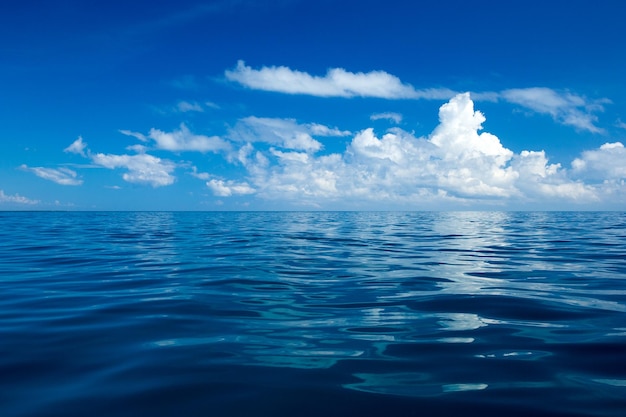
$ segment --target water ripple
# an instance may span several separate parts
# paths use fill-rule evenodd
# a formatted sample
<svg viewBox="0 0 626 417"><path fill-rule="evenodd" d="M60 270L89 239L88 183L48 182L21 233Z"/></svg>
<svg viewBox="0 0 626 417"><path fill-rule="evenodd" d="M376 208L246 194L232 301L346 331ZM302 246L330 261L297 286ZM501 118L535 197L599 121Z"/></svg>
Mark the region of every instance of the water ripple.
<svg viewBox="0 0 626 417"><path fill-rule="evenodd" d="M265 410L268 415L294 415L296 403L315 415L341 415L340 408L349 404L367 414L370 405L382 402L399 415L418 406L451 411L469 410L481 415L503 415L503 410L538 414L620 416L626 414L626 375L619 365L626 362L626 213L394 213L360 212L236 213L0 213L0 380L5 388L0 395L3 416L156 415L249 415L252 409ZM331 408L323 398L334 398L337 409Z"/></svg>

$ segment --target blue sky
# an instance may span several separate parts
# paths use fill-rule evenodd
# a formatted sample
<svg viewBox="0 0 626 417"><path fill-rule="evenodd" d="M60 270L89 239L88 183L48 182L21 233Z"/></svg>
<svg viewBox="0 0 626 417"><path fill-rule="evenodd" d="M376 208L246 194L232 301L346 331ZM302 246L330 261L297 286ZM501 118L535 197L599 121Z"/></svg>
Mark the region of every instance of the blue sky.
<svg viewBox="0 0 626 417"><path fill-rule="evenodd" d="M268 1L76 1L8 1L0 3L0 210L505 210L533 209L577 210L626 208L626 53L625 1L449 1L445 2L290 0Z"/></svg>

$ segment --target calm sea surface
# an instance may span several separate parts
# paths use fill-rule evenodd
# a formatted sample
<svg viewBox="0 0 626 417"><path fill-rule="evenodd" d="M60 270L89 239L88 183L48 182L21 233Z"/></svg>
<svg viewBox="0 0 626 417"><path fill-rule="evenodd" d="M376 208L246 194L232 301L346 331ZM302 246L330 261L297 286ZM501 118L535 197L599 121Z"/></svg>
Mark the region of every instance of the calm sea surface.
<svg viewBox="0 0 626 417"><path fill-rule="evenodd" d="M626 213L383 212L126 212L122 213L0 212L0 416L416 416L626 416Z"/></svg>

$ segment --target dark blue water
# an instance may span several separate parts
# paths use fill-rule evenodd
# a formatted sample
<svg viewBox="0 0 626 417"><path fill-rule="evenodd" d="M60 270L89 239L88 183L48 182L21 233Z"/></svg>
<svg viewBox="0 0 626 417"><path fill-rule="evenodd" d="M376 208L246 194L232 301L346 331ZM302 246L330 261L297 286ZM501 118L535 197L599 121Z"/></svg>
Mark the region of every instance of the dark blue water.
<svg viewBox="0 0 626 417"><path fill-rule="evenodd" d="M409 416L451 415L460 416L626 416L626 213L372 213L368 212L226 213L0 213L0 416Z"/></svg>

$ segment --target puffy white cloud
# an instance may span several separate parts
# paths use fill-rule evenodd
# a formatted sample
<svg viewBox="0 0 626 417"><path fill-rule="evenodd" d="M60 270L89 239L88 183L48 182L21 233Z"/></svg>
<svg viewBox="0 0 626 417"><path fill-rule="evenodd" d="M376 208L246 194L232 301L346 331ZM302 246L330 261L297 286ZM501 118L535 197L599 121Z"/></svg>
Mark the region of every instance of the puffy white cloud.
<svg viewBox="0 0 626 417"><path fill-rule="evenodd" d="M286 153L274 151L279 163L271 163L266 159L257 155L257 159L250 166L250 177L262 198L282 200L299 205L316 207L319 199L324 198L345 197L349 196L351 190L339 183L344 179L344 162L339 155L330 155L314 158L302 153Z"/></svg>
<svg viewBox="0 0 626 417"><path fill-rule="evenodd" d="M87 146L80 137L64 150L68 152L77 153L90 159L95 166L111 169L123 168L128 171L121 176L126 182L150 185L154 187L166 186L174 183L175 177L171 174L176 167L174 163L145 153L146 146L138 144L126 148L138 152L138 154L132 155L122 154L122 155L98 153L92 153ZM22 165L22 169L31 171L43 178L51 180L64 185L77 185L82 184L82 180L76 179L77 173L66 168L53 169L40 167L32 168ZM120 133L145 141L149 140L142 134L121 129Z"/></svg>
<svg viewBox="0 0 626 417"><path fill-rule="evenodd" d="M579 175L584 175L586 178L608 180L621 180L626 179L626 149L620 141L613 143L605 143L597 149L583 152L580 158L575 159L572 163L573 172Z"/></svg>
<svg viewBox="0 0 626 417"><path fill-rule="evenodd" d="M63 150L66 152L78 154L82 156L85 156L86 143L84 143L82 137L79 136L73 143Z"/></svg>
<svg viewBox="0 0 626 417"><path fill-rule="evenodd" d="M486 119L482 113L474 110L474 105L468 93L458 95L445 104L441 106L439 114L440 123L431 136L430 141L444 151L444 159L450 159L461 160L483 155L493 158L498 167L504 165L512 156L513 152L503 147L498 138L490 133L478 133L482 128L482 124Z"/></svg>
<svg viewBox="0 0 626 417"><path fill-rule="evenodd" d="M110 169L122 168L129 171L123 174L123 180L131 183L146 184L156 187L165 186L174 183L175 177L171 175L175 168L175 164L170 161L161 159L148 154L124 155L107 154L100 153L90 155L93 163L99 166Z"/></svg>
<svg viewBox="0 0 626 417"><path fill-rule="evenodd" d="M383 112L385 113L380 113L372 114L369 119L373 121L378 120L388 120L398 124L402 121L403 118L401 114L392 112Z"/></svg>
<svg viewBox="0 0 626 417"><path fill-rule="evenodd" d="M0 189L0 203L12 203L24 205L34 205L40 202L37 200L33 200L18 194L10 195L4 194L4 190Z"/></svg>
<svg viewBox="0 0 626 417"><path fill-rule="evenodd" d="M364 158L370 159L387 160L400 166L408 165L409 162L416 163L427 161L428 156L427 150L430 146L422 140L422 142L400 129L390 129L388 133L381 138L377 138L372 128L368 128L355 135L349 147L348 151L357 156L362 160Z"/></svg>
<svg viewBox="0 0 626 417"><path fill-rule="evenodd" d="M512 165L524 176L533 176L541 178L545 178L549 176L557 174L561 168L561 164L548 164L548 160L545 154L545 151L529 151L523 150L518 157L517 155Z"/></svg>
<svg viewBox="0 0 626 417"><path fill-rule="evenodd" d="M513 185L516 175L507 165L514 152L503 147L497 137L485 132L479 133L485 120L484 114L475 111L469 93L457 95L441 107L439 113L440 123L429 137L427 147L421 142L419 147L421 164L427 168L417 173L416 182L432 187L436 183L437 190L456 196L490 198L496 196L510 196L516 194ZM407 143L410 136L406 133L401 143ZM427 180L422 182L420 178Z"/></svg>
<svg viewBox="0 0 626 417"><path fill-rule="evenodd" d="M300 123L294 119L247 117L239 120L223 138L193 134L183 123L179 129L168 133L153 128L148 135L125 130L120 132L144 142L127 148L136 151L136 155L92 154L80 137L66 148L66 152L77 153L91 159L94 165L111 169L125 169L124 181L157 187L173 184L175 167L188 167L192 176L202 180L215 196L224 197L254 195L264 199L317 208L373 208L400 209L492 207L518 207L522 204L540 204L542 208L569 208L568 204L592 204L606 200L626 202L626 150L621 142L607 143L597 149L584 152L572 162L571 170L550 162L544 151L525 150L517 154L506 148L497 136L483 131L484 115L475 109L469 92L453 97L439 108L439 124L430 135L419 137L395 126L379 134L371 127L354 133L316 123ZM565 123L567 111L591 112L597 109L581 97L532 89L531 91L511 90L499 97L540 113L548 114ZM170 151L223 152L222 156L240 170L238 177L227 178L200 171L190 162L164 160L148 154L149 148ZM32 168L22 165L23 169L59 183L81 182L75 172L67 169ZM322 139L350 136L348 145L341 153L323 153ZM400 122L402 116L394 113L373 114L371 120L385 119Z"/></svg>
<svg viewBox="0 0 626 417"><path fill-rule="evenodd" d="M219 196L227 197L228 196L253 194L257 191L248 184L244 182L227 181L216 179L212 179L206 183L207 187L211 189L214 195Z"/></svg>
<svg viewBox="0 0 626 417"><path fill-rule="evenodd" d="M604 185L594 186L569 176L568 171L559 164L550 163L544 151L523 151L517 154L506 148L495 135L481 131L486 116L475 109L470 94L458 94L440 108L439 117L440 123L429 136L419 138L399 128L392 128L379 137L371 127L357 132L343 153L320 155L301 149L255 149L250 141L239 150L237 159L247 169L247 180L262 198L279 200L310 207L336 207L346 201L346 207L375 207L383 201L386 207L421 208L439 204L439 207L473 207L477 204L515 207L516 203L541 204L545 207L575 203L593 203L602 198ZM607 144L594 153L584 153L577 169L591 169L591 161L611 158L613 169L608 173L616 177L623 174L619 167L624 167L622 144ZM618 184L612 184L612 193L621 192ZM280 144L281 140L274 138L272 143ZM221 183L215 181L216 190Z"/></svg>
<svg viewBox="0 0 626 417"><path fill-rule="evenodd" d="M593 112L603 110L602 104L609 102L606 98L590 102L584 97L567 92L563 93L547 88L535 87L536 88L511 89L502 91L499 95L506 101L520 105L538 113L547 114L551 116L560 123L572 126L579 129L597 133L603 132L603 130L595 125L598 118Z"/></svg>
<svg viewBox="0 0 626 417"><path fill-rule="evenodd" d="M580 182L569 179L560 164L549 164L544 151L526 151L526 150L515 156L511 164L518 176L516 186L525 197L539 199L546 197L551 198L564 198L571 201L597 201L597 193L593 188Z"/></svg>
<svg viewBox="0 0 626 417"><path fill-rule="evenodd" d="M204 135L198 135L194 134L187 128L185 124L181 124L179 129L172 132L165 132L154 128L150 130L148 137L155 141L157 148L174 152L185 151L212 152L226 151L230 150L230 144L222 139L216 136L209 137ZM131 136L139 137L138 135L132 134Z"/></svg>
<svg viewBox="0 0 626 417"><path fill-rule="evenodd" d="M399 78L383 71L377 71L352 73L341 68L329 69L325 76L315 76L283 66L263 67L259 70L253 69L240 60L234 70L225 71L226 78L239 83L249 88L291 94L304 94L323 97L368 97L404 99L447 99L454 95L453 91L446 89L435 89L417 90L409 84L402 83Z"/></svg>
<svg viewBox="0 0 626 417"><path fill-rule="evenodd" d="M230 132L229 137L236 141L251 142L262 142L288 149L299 150L310 152L316 152L322 149L322 144L318 141L314 139L312 135L319 136L345 136L350 134L350 132L328 127L320 124L299 124L293 119L267 118L262 118L251 116L240 120Z"/></svg>
<svg viewBox="0 0 626 417"><path fill-rule="evenodd" d="M39 177L56 183L62 185L71 185L73 186L80 185L84 182L77 178L77 173L71 169L62 167L57 169L58 168L34 167L29 167L23 163L20 167L20 169L31 172Z"/></svg>

